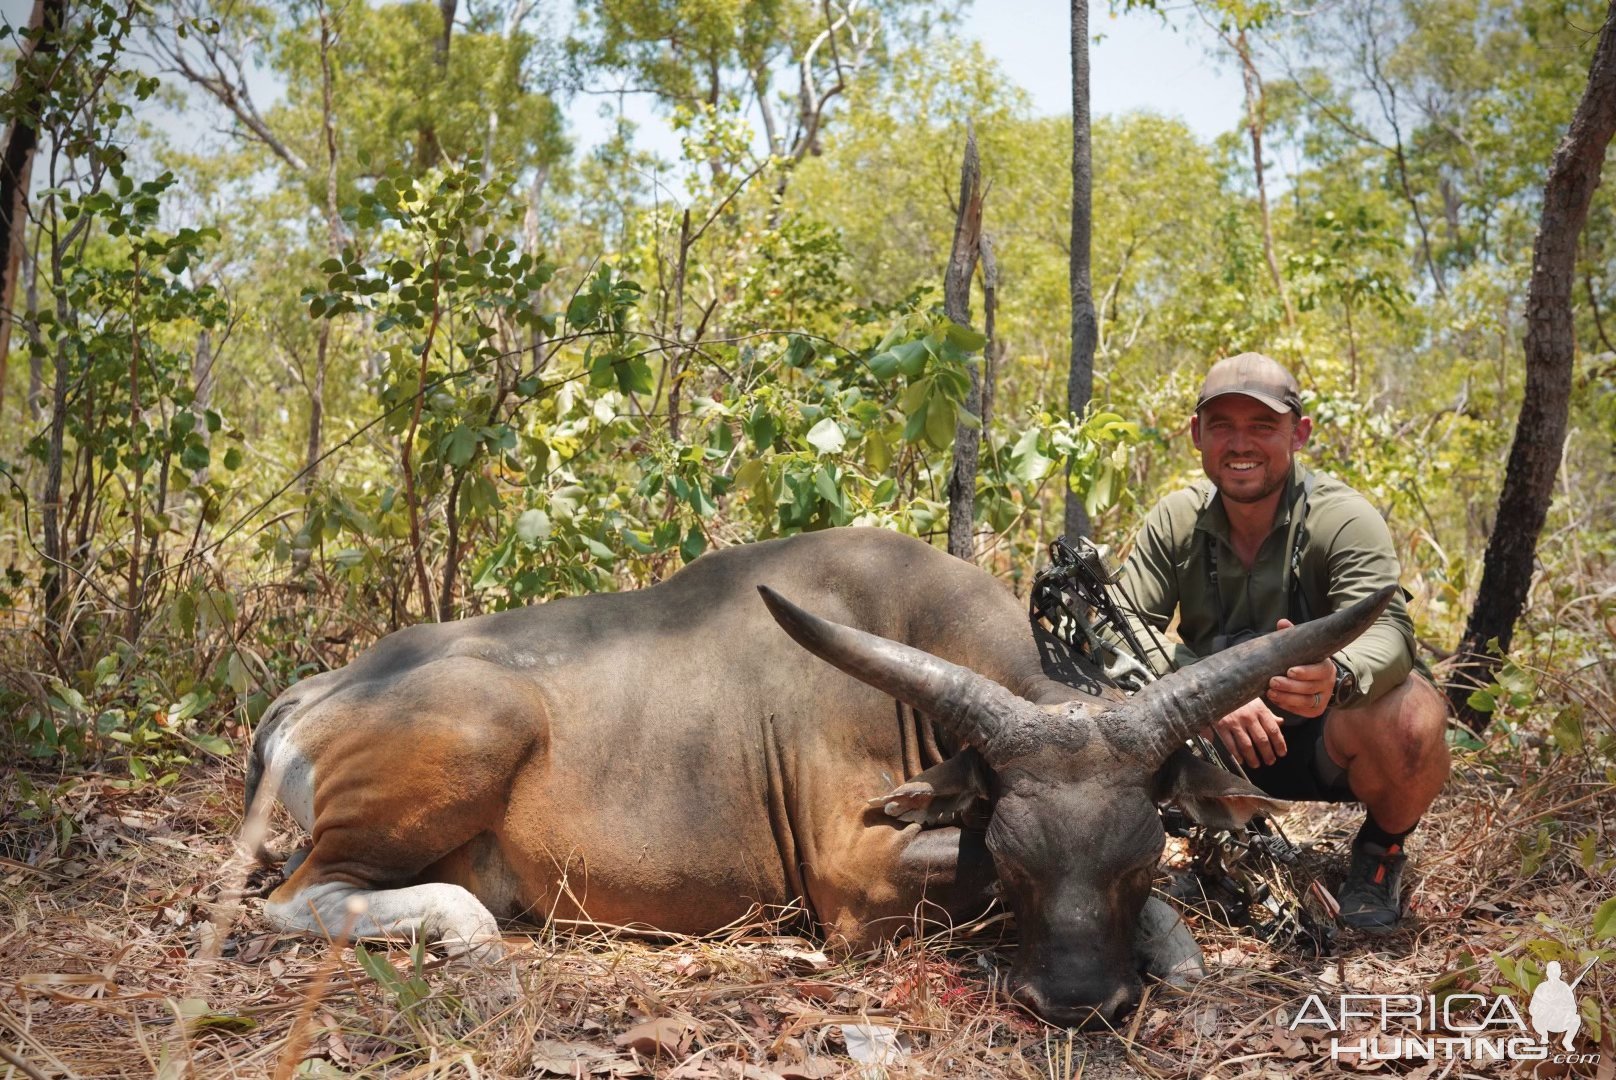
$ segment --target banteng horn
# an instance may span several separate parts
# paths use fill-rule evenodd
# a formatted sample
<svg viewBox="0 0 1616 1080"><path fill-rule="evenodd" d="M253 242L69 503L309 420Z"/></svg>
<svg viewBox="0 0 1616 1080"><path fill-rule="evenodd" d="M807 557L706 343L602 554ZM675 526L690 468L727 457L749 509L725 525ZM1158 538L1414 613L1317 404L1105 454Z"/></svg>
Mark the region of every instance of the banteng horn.
<svg viewBox="0 0 1616 1080"><path fill-rule="evenodd" d="M991 764L1007 756L1037 710L1035 706L982 675L918 649L815 616L793 604L764 584L757 588L774 619L801 646L845 672L933 718L954 737L978 749Z"/></svg>
<svg viewBox="0 0 1616 1080"><path fill-rule="evenodd" d="M1102 728L1120 729L1139 741L1139 754L1153 767L1165 760L1186 738L1264 692L1270 678L1284 674L1290 667L1322 660L1354 640L1373 624L1392 598L1397 586L1389 585L1353 605L1328 616L1236 645L1150 684L1120 707L1097 719Z"/></svg>

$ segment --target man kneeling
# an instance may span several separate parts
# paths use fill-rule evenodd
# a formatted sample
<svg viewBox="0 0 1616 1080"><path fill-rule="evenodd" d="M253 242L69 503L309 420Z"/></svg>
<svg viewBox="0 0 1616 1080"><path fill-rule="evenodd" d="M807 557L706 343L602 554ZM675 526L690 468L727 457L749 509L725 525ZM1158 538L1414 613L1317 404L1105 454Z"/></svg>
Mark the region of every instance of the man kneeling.
<svg viewBox="0 0 1616 1080"><path fill-rule="evenodd" d="M1399 580L1400 568L1388 528L1374 506L1350 487L1295 460L1311 433L1295 378L1278 363L1255 352L1215 363L1203 384L1190 428L1207 479L1167 496L1149 512L1123 569L1122 586L1144 620L1160 633L1178 611L1180 640L1174 658L1179 667L1258 634L1326 615ZM1441 789L1449 772L1445 700L1415 656L1412 622L1399 595L1372 628L1336 656L1272 679L1267 693L1214 723L1218 738L1260 788L1279 798L1363 803L1368 814L1353 843L1349 872L1338 894L1343 924L1368 931L1389 931L1399 920L1404 841Z"/></svg>

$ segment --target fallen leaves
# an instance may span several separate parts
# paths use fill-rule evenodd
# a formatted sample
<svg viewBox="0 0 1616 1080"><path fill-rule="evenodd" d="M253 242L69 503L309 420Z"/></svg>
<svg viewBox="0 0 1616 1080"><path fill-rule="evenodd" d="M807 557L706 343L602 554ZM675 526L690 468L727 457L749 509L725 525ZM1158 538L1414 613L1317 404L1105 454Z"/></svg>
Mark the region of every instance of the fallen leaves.
<svg viewBox="0 0 1616 1080"><path fill-rule="evenodd" d="M686 1021L670 1018L660 1018L638 1024L616 1037L614 1042L617 1046L630 1049L642 1055L653 1058L659 1057L676 1058L689 1048L693 1032L693 1025Z"/></svg>
<svg viewBox="0 0 1616 1080"><path fill-rule="evenodd" d="M640 1063L588 1043L545 1040L536 1043L529 1064L537 1076L586 1077L590 1076L629 1077L648 1075Z"/></svg>

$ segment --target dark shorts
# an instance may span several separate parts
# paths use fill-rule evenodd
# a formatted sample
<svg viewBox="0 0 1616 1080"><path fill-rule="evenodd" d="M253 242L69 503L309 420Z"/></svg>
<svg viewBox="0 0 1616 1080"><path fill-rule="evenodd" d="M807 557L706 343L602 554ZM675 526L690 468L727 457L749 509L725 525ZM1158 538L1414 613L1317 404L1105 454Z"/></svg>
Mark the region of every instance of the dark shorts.
<svg viewBox="0 0 1616 1080"><path fill-rule="evenodd" d="M1249 779L1266 793L1281 799L1332 802L1358 802L1348 785L1344 770L1329 757L1324 745L1324 729L1329 710L1319 716L1284 725L1283 732L1288 752L1272 765L1245 769Z"/></svg>

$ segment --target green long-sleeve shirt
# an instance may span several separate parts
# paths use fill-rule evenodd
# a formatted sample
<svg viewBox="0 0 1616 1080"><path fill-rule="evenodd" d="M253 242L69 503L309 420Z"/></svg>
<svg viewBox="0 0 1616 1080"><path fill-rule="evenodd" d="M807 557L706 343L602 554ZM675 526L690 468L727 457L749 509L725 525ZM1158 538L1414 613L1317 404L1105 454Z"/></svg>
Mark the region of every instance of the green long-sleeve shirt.
<svg viewBox="0 0 1616 1080"><path fill-rule="evenodd" d="M1280 617L1300 622L1330 614L1400 579L1400 566L1388 527L1374 507L1353 489L1324 473L1311 473L1297 462L1270 532L1249 572L1233 551L1227 514L1211 482L1204 479L1161 500L1147 516L1122 571L1122 586L1146 621L1161 633L1178 611L1180 644L1174 648L1174 661L1181 667L1219 649L1218 635L1273 632ZM1355 675L1364 702L1373 700L1403 682L1412 670L1425 670L1416 660L1412 623L1400 592L1372 627L1332 659ZM1294 544L1300 552L1293 587L1288 570ZM1224 625L1219 627L1219 607L1208 562L1214 563ZM1293 540L1292 523L1305 503L1298 544Z"/></svg>

